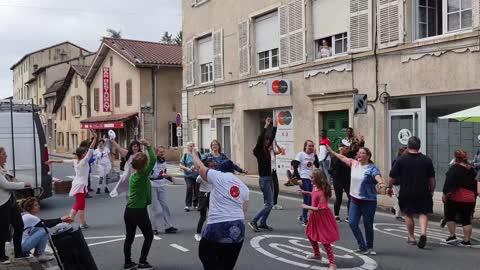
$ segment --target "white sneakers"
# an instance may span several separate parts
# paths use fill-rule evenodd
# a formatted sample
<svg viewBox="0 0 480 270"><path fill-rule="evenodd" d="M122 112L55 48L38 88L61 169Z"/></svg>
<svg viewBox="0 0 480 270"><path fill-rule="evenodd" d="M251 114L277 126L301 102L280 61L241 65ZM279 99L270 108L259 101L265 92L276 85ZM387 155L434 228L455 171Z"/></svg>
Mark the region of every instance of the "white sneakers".
<svg viewBox="0 0 480 270"><path fill-rule="evenodd" d="M196 234L195 233L194 238L197 242L201 241L202 237L201 234Z"/></svg>
<svg viewBox="0 0 480 270"><path fill-rule="evenodd" d="M35 258L37 258L39 262L47 262L53 260L54 258L55 257L51 256L43 254L44 255L41 255L37 257Z"/></svg>
<svg viewBox="0 0 480 270"><path fill-rule="evenodd" d="M283 207L282 206L277 204L278 205L274 205L272 208L272 210L283 210Z"/></svg>

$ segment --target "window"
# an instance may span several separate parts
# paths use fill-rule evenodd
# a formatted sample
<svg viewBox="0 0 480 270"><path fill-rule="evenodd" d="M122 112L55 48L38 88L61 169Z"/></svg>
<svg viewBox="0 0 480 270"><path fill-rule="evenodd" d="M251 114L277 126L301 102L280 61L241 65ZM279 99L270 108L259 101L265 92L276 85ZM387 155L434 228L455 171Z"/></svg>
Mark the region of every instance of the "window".
<svg viewBox="0 0 480 270"><path fill-rule="evenodd" d="M334 36L333 49L333 51L335 55L338 54L346 53L347 51L347 33L343 33Z"/></svg>
<svg viewBox="0 0 480 270"><path fill-rule="evenodd" d="M126 100L127 106L133 105L132 104L132 80L130 79L129 78L126 82L126 94L127 98Z"/></svg>
<svg viewBox="0 0 480 270"><path fill-rule="evenodd" d="M199 132L200 136L199 145L201 154L210 153L211 133L210 121L211 120L207 119L205 120L199 120L200 134Z"/></svg>
<svg viewBox="0 0 480 270"><path fill-rule="evenodd" d="M200 72L200 82L205 83L213 81L213 43L212 36L211 35L197 40L198 56L198 60Z"/></svg>
<svg viewBox="0 0 480 270"><path fill-rule="evenodd" d="M74 116L81 116L82 114L82 110L83 98L80 96L75 96L74 99Z"/></svg>
<svg viewBox="0 0 480 270"><path fill-rule="evenodd" d="M280 41L278 12L277 11L261 16L255 19L255 46L258 59L258 67L257 65L259 71L264 71L276 68L278 68L279 64L279 59L278 50Z"/></svg>
<svg viewBox="0 0 480 270"><path fill-rule="evenodd" d="M442 0L417 0L417 11L416 18L417 16L416 35L417 39L425 38L440 35L442 34Z"/></svg>
<svg viewBox="0 0 480 270"><path fill-rule="evenodd" d="M110 59L110 67L114 66L113 65L113 56L110 56L109 61Z"/></svg>
<svg viewBox="0 0 480 270"><path fill-rule="evenodd" d="M114 92L115 98L114 96L115 100L115 107L119 107L120 105L120 83L116 83L114 84L114 88L115 94Z"/></svg>
<svg viewBox="0 0 480 270"><path fill-rule="evenodd" d="M313 38L315 41L316 55L316 59L322 58L324 57L320 57L320 50L324 40L328 43L328 47L330 47L331 55L347 52L347 34L349 18L349 1L327 0L312 0L312 12L313 34ZM328 48L326 46L322 54L327 55Z"/></svg>
<svg viewBox="0 0 480 270"><path fill-rule="evenodd" d="M99 111L99 104L100 102L99 97L100 99L99 94L99 88L94 88L94 109L95 111Z"/></svg>
<svg viewBox="0 0 480 270"><path fill-rule="evenodd" d="M447 30L448 32L461 30L472 27L472 0L447 0Z"/></svg>
<svg viewBox="0 0 480 270"><path fill-rule="evenodd" d="M73 75L75 76L75 88L78 88L78 76L77 75Z"/></svg>
<svg viewBox="0 0 480 270"><path fill-rule="evenodd" d="M182 136L178 137L176 132L177 128L176 123L172 122L169 122L169 147L178 147L182 146Z"/></svg>
<svg viewBox="0 0 480 270"><path fill-rule="evenodd" d="M316 59L325 58L340 54L347 53L348 47L347 41L348 41L347 33L345 32L328 37L319 39L315 41L316 45L316 49L315 56Z"/></svg>

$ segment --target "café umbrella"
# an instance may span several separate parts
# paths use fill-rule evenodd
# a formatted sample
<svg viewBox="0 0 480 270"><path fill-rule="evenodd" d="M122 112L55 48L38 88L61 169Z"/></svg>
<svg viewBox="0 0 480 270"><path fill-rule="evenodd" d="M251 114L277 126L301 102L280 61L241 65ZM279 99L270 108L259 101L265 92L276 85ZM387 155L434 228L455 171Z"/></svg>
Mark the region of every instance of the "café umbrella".
<svg viewBox="0 0 480 270"><path fill-rule="evenodd" d="M480 123L480 106L476 106L468 109L457 112L447 115L439 117L439 119L454 119L461 122L469 122Z"/></svg>

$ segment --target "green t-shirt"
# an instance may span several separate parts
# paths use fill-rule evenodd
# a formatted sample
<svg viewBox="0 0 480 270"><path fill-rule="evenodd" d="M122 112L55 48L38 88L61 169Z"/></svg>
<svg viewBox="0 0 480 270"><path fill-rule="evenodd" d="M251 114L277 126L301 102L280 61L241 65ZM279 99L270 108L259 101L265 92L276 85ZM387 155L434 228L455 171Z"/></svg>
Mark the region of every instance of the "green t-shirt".
<svg viewBox="0 0 480 270"><path fill-rule="evenodd" d="M129 191L127 207L130 208L145 208L151 204L152 199L152 195L151 182L149 177L154 166L156 162L156 157L152 146L147 147L149 159L147 166L143 169L132 174L129 179Z"/></svg>

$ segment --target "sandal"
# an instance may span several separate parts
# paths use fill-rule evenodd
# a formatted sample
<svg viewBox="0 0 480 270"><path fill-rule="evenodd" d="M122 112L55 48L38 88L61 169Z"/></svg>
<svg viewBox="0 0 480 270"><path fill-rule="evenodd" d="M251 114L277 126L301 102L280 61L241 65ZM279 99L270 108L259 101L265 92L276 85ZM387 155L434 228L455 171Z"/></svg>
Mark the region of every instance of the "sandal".
<svg viewBox="0 0 480 270"><path fill-rule="evenodd" d="M407 239L407 244L412 245L417 245L417 241L415 239L413 240Z"/></svg>

